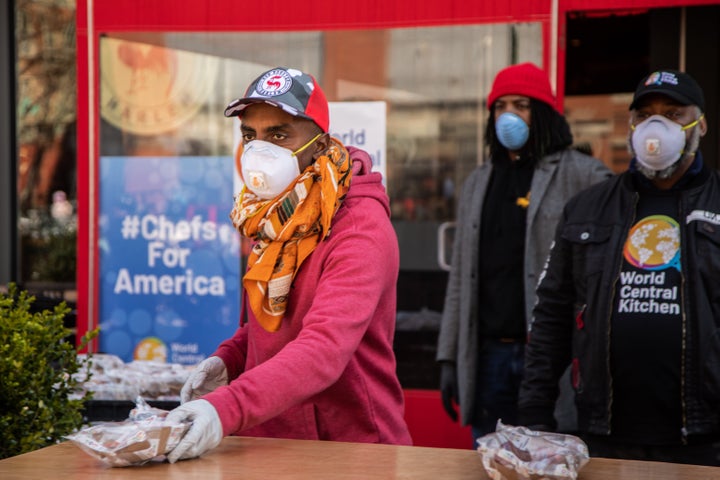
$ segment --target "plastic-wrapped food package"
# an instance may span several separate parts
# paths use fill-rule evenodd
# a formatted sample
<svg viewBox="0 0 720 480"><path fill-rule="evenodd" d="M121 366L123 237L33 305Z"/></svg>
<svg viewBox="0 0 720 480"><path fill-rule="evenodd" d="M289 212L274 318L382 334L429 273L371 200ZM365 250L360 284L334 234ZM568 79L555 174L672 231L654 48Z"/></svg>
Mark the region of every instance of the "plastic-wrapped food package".
<svg viewBox="0 0 720 480"><path fill-rule="evenodd" d="M81 369L75 376L81 386L77 394L77 398L81 398L85 391L93 391L93 400L132 400L139 395L146 399L175 401L179 399L180 392L191 371L195 367L184 366L179 364L150 361L134 361L126 364L118 356L107 354L93 354L89 357L82 355L78 355L81 362L90 361L90 379L86 374L85 369Z"/></svg>
<svg viewBox="0 0 720 480"><path fill-rule="evenodd" d="M87 453L112 467L121 467L135 465L141 465L150 461L163 461L166 454L176 447L189 427L190 423L169 423L165 421L168 411L151 407L139 396L136 401L136 407L131 411L127 420L122 422L105 422L86 428L66 437Z"/></svg>
<svg viewBox="0 0 720 480"><path fill-rule="evenodd" d="M582 440L572 435L536 431L523 427L507 426L498 421L496 432L484 436L479 439L477 449L481 456L484 468L492 480L576 480L580 470L589 460L588 448Z"/></svg>

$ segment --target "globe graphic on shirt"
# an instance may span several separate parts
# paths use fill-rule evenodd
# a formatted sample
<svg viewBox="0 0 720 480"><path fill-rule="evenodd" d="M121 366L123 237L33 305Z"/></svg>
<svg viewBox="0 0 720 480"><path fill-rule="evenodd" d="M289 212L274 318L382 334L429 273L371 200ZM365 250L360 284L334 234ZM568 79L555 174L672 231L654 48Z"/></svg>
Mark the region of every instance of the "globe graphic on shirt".
<svg viewBox="0 0 720 480"><path fill-rule="evenodd" d="M653 215L644 218L636 223L630 231L624 247L624 258L633 266L647 270L658 270L673 266L679 270L680 242L680 236L679 224L673 218L663 215Z"/></svg>

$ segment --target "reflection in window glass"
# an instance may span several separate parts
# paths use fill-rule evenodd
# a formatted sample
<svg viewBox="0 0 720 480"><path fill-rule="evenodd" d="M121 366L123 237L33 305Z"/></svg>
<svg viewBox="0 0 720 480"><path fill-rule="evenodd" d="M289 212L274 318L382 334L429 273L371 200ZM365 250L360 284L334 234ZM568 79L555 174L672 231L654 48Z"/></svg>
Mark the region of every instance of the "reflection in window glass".
<svg viewBox="0 0 720 480"><path fill-rule="evenodd" d="M61 289L70 288L75 281L76 197L76 170L75 127L76 111L75 30L75 2L71 0L54 0L42 2L15 1L17 56L17 66L18 204L18 229L21 260L20 283L27 288L32 283L54 284Z"/></svg>
<svg viewBox="0 0 720 480"><path fill-rule="evenodd" d="M216 157L226 168L238 142L237 120L224 118L223 111L228 102L243 95L247 85L263 71L276 66L294 67L315 75L331 102L384 102L386 117L385 183L390 197L393 223L400 247L396 335L398 373L405 388L436 388L437 366L433 357L447 277L438 260L440 226L454 219L460 187L470 171L485 160L483 134L488 113L485 100L496 72L512 63L531 61L539 65L543 56L540 24L494 24L439 27L315 32L115 33L105 34L100 43L100 157L110 162L119 157L147 157L166 166L167 162L152 157ZM145 159L130 158L140 169L128 191L146 190L132 199L151 198L152 174L143 167ZM183 194L165 182L176 197ZM155 169L156 177L162 177L162 169ZM151 199L145 208L154 208Z"/></svg>
<svg viewBox="0 0 720 480"><path fill-rule="evenodd" d="M101 41L101 123L100 156L232 156L237 140L237 120L224 118L223 111L230 100L242 96L248 84L262 72L275 66L295 67L315 75L331 102L376 101L386 102L385 182L391 202L392 218L400 248L400 275L398 281L398 331L435 330L439 323L447 277L438 260L440 224L454 220L459 189L470 171L485 160L483 134L488 113L485 100L496 72L512 63L528 61L542 64L541 24L527 23L392 29L304 32L108 33ZM418 369L414 366L408 371L434 372L433 368ZM426 361L434 366L431 352Z"/></svg>
<svg viewBox="0 0 720 480"><path fill-rule="evenodd" d="M277 65L296 67L314 74L323 87L330 101L385 101L387 105L387 183L395 222L436 222L454 219L456 197L463 178L484 158L482 133L486 116L485 99L496 71L511 63L525 61L542 62L540 24L494 24L444 27L316 32L257 32L109 34L101 44L102 110L101 155L227 155L233 151L232 122L221 115L228 101L242 95L248 83L264 70Z"/></svg>
<svg viewBox="0 0 720 480"><path fill-rule="evenodd" d="M483 25L393 30L389 63L391 102L388 137L389 153L388 181L394 219L413 221L445 221L454 219L458 188L471 170L484 159L482 136L486 119L485 100L496 72L507 64L522 61L532 61L539 64L541 59L540 29L538 25ZM520 53L515 59L513 54L517 49Z"/></svg>
<svg viewBox="0 0 720 480"><path fill-rule="evenodd" d="M151 33L108 35L101 39L100 51L101 113L100 155L149 156L231 155L233 151L233 122L222 115L229 101L242 95L249 82L263 71L274 65L290 65L317 72L320 55L320 33L310 33L264 34L197 33L193 34ZM293 48L301 48L298 55L287 55ZM257 49L257 41L262 41L263 49ZM257 52L263 53L265 60L261 60Z"/></svg>

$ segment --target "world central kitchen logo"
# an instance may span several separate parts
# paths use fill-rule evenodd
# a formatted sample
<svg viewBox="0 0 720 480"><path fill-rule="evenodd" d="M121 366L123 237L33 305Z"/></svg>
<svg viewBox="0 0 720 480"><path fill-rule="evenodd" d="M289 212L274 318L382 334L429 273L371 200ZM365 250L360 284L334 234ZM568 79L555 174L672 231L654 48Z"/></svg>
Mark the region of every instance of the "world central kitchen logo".
<svg viewBox="0 0 720 480"><path fill-rule="evenodd" d="M115 127L127 132L144 135L152 135L174 130L194 116L207 102L210 93L214 91L219 62L218 58L154 45L102 37L100 46L101 60L101 116Z"/></svg>

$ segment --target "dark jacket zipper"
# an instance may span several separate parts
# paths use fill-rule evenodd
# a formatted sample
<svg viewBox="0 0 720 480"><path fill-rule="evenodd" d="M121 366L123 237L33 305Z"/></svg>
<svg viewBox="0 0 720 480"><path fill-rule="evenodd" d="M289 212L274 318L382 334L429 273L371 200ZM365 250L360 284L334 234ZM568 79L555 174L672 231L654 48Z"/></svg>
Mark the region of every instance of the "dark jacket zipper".
<svg viewBox="0 0 720 480"><path fill-rule="evenodd" d="M686 376L686 356L687 316L687 310L685 286L686 258L686 236L683 228L680 228L681 267L680 278L680 290L682 309L682 316L681 359L681 383L680 387L681 399L681 417L682 421L681 434L681 441L683 445L687 445L688 440L685 390ZM680 218L685 218L684 197L687 195L683 192L680 196L679 214Z"/></svg>

